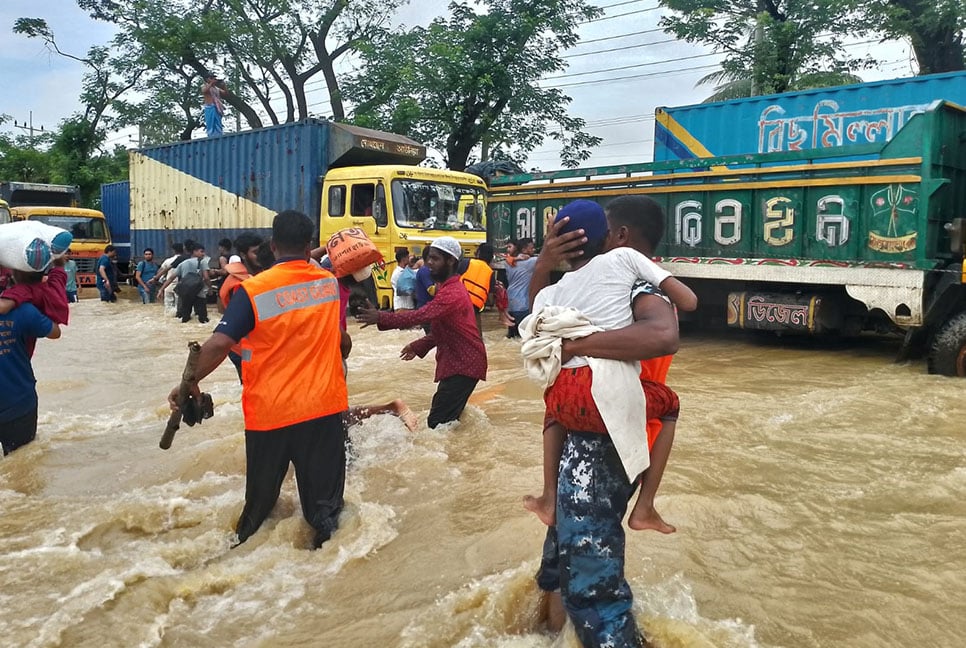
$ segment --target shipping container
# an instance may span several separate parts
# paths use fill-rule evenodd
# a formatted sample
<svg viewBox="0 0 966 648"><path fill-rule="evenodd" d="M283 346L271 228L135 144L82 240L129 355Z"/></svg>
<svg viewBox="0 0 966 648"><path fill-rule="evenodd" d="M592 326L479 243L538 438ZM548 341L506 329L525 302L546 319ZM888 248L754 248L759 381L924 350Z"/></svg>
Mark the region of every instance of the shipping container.
<svg viewBox="0 0 966 648"><path fill-rule="evenodd" d="M966 72L948 73L882 81L678 107L657 107L655 114L654 161L663 161L839 147L861 144L881 144L891 139L913 115L924 112L936 99L966 105Z"/></svg>
<svg viewBox="0 0 966 648"><path fill-rule="evenodd" d="M130 224L130 184L128 180L101 185L101 209L107 221L110 231L112 243L117 250L117 262L125 273L131 260L139 256L141 251L132 251L131 247ZM159 250L158 254L163 254L164 250Z"/></svg>
<svg viewBox="0 0 966 648"><path fill-rule="evenodd" d="M665 210L665 238L656 251L666 268L690 285L701 298L697 318L740 328L802 333L850 335L865 331L905 333L904 353L929 352L929 370L939 373L966 376L966 279L963 264L966 228L966 110L954 104L939 102L912 116L888 143L665 162L603 169L578 169L495 178L490 184L488 240L502 253L509 239L530 236L541 242L546 225L563 205L582 197L605 204L617 196L645 194ZM859 153L871 159L852 161Z"/></svg>
<svg viewBox="0 0 966 648"><path fill-rule="evenodd" d="M404 137L322 120L311 119L300 122L141 149L130 153L131 244L136 251L151 246L160 257L166 255L172 243L192 239L212 251L221 238L235 239L242 231L253 231L268 238L273 215L287 209L300 210L319 222L322 182L328 168L372 164L415 164L425 158L425 147Z"/></svg>
<svg viewBox="0 0 966 648"><path fill-rule="evenodd" d="M80 190L79 186L10 181L8 182L0 182L0 198L7 202L10 207L29 206L62 207L76 208L80 206Z"/></svg>

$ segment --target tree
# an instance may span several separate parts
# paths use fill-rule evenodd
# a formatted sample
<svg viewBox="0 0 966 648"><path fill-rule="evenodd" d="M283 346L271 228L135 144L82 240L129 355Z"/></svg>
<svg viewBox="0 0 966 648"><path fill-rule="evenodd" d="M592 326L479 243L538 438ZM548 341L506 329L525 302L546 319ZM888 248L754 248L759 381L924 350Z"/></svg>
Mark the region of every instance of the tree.
<svg viewBox="0 0 966 648"><path fill-rule="evenodd" d="M966 28L966 7L962 0L867 0L862 7L866 14L868 31L879 33L890 38L908 38L913 48L919 68L919 75L963 70L966 63L966 49L964 39Z"/></svg>
<svg viewBox="0 0 966 648"><path fill-rule="evenodd" d="M853 82L859 79L851 72L868 63L844 56L843 41L847 34L857 32L860 23L851 0L660 0L660 5L675 12L662 18L661 25L665 30L689 42L702 43L725 55L721 71L705 77L701 82L719 84L712 100L769 94Z"/></svg>
<svg viewBox="0 0 966 648"><path fill-rule="evenodd" d="M79 117L69 121L73 134L72 141L76 149L70 153L79 160L87 160L104 140L103 127L112 125L108 111L117 99L136 85L144 70L126 56L123 50L125 43L119 39L115 44L120 48L120 53L104 46L92 46L85 56L80 56L62 51L56 42L55 35L44 20L39 18L20 18L15 21L13 31L31 38L40 38L51 51L80 63L87 69L82 80L81 102L85 108Z"/></svg>
<svg viewBox="0 0 966 648"><path fill-rule="evenodd" d="M538 85L541 78L566 68L559 52L577 43L577 25L602 13L582 0L482 0L483 9L479 13L462 1L451 2L449 18L437 18L429 26L404 33L385 32L361 49L361 71L343 84L348 98L356 104L352 118L356 124L405 134L445 152L448 168L463 170L478 145L485 160L492 149L511 150L523 158L549 137L563 144L562 163L574 167L589 156L588 148L599 144L601 139L583 132L584 121L565 112L571 100L558 89Z"/></svg>
<svg viewBox="0 0 966 648"><path fill-rule="evenodd" d="M309 82L321 75L324 82L334 120L344 120L345 111L335 67L337 62L377 32L405 0L384 0L379 3L363 3L346 0L163 0L77 0L93 18L113 23L142 46L145 57L154 59L169 75L167 91L175 97L184 78L195 79L194 100L199 101L200 79L212 72L228 81L230 93L223 101L240 113L250 128L262 127L264 117L273 124L304 119L316 112L308 102ZM193 114L184 115L190 126Z"/></svg>

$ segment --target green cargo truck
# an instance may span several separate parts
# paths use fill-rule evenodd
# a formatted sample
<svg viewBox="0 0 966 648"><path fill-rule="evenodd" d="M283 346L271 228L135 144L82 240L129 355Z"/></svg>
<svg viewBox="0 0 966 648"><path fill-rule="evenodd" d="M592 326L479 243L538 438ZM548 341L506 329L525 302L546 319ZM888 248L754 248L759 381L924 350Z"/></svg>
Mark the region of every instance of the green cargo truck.
<svg viewBox="0 0 966 648"><path fill-rule="evenodd" d="M888 143L770 154L760 154L507 176L492 180L487 236L500 252L511 238L530 236L541 242L547 220L572 199L589 198L604 204L616 196L645 193L661 203L667 215L667 229L658 260L695 290L702 302L696 317L706 322L719 321L735 328L812 334L854 335L864 331L904 333L903 356L928 355L928 369L935 374L966 376L966 274L963 263L966 240L966 109L940 101L911 118Z"/></svg>

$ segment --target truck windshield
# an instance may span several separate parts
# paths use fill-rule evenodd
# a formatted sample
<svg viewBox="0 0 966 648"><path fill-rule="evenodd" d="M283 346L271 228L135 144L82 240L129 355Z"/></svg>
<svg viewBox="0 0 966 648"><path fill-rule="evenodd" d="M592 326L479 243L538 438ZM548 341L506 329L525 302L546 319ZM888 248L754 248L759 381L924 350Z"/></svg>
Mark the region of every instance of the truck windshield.
<svg viewBox="0 0 966 648"><path fill-rule="evenodd" d="M30 219L66 230L72 234L75 241L86 240L103 241L105 242L109 240L105 221L102 219L83 216L52 214L31 215Z"/></svg>
<svg viewBox="0 0 966 648"><path fill-rule="evenodd" d="M391 186L393 212L397 225L410 228L448 230L466 230L485 231L485 202L483 193L480 188L421 180L410 180L394 179Z"/></svg>

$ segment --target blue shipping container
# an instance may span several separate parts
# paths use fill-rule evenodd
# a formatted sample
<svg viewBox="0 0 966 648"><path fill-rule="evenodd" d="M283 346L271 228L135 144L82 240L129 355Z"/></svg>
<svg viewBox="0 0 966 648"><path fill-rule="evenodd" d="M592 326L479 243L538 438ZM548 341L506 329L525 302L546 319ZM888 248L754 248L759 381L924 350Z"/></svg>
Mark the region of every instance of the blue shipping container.
<svg viewBox="0 0 966 648"><path fill-rule="evenodd" d="M656 109L654 161L665 161L746 154L791 151L885 142L891 139L912 115L922 112L935 100L944 100L966 106L966 71L891 80L671 108Z"/></svg>
<svg viewBox="0 0 966 648"><path fill-rule="evenodd" d="M268 239L274 214L287 209L294 209L309 215L318 225L323 177L329 167L379 163L416 164L425 157L425 148L413 141L399 136L322 120L310 120L131 151L130 158L131 242L136 250L151 246L159 257L166 257L172 243L191 239L203 245L211 253L222 238L235 239L242 231L253 231Z"/></svg>
<svg viewBox="0 0 966 648"><path fill-rule="evenodd" d="M129 263L132 257L130 226L130 199L129 180L101 185L101 209L107 221L110 231L113 245L117 248L118 263Z"/></svg>

